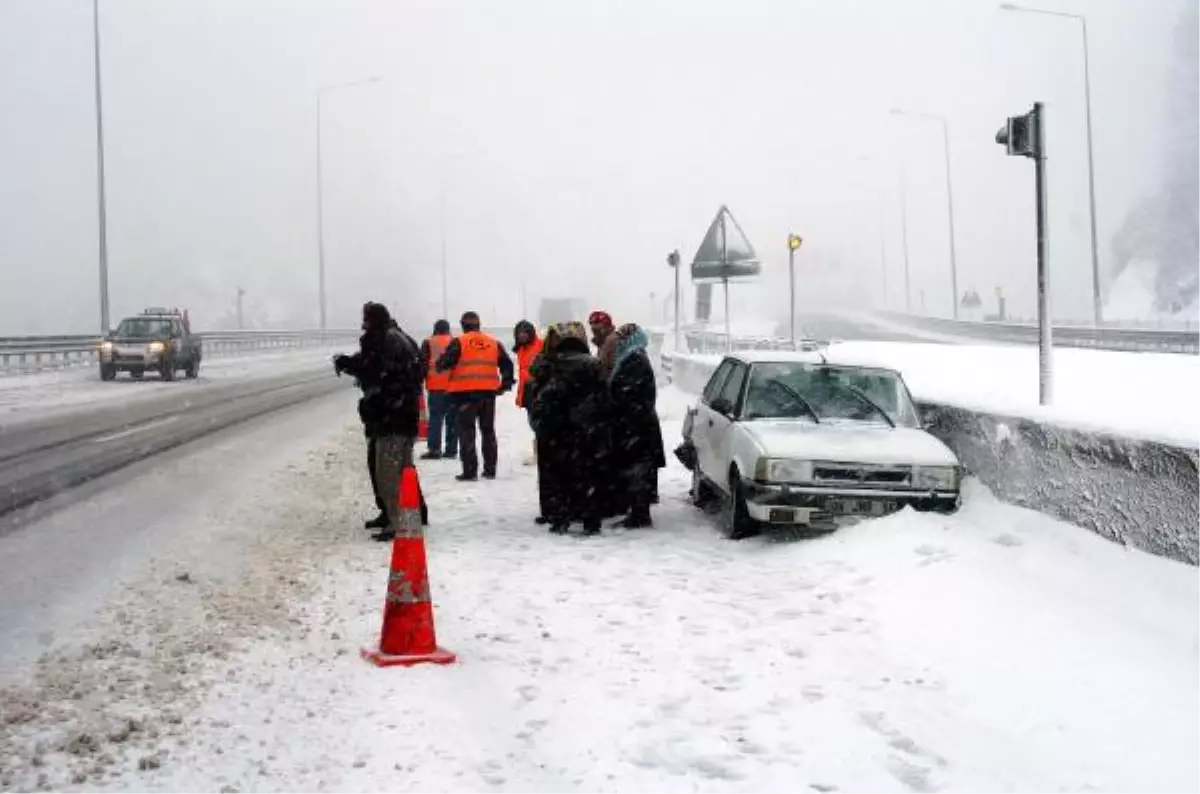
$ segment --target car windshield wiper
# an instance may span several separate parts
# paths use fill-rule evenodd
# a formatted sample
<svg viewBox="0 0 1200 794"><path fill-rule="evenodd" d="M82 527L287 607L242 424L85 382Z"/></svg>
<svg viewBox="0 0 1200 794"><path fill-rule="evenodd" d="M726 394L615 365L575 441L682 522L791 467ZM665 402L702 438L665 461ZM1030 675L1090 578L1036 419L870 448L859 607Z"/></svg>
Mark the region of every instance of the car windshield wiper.
<svg viewBox="0 0 1200 794"><path fill-rule="evenodd" d="M783 382L775 380L770 380L768 384L776 386L784 391L787 395L793 399L810 414L816 424L820 424L820 420L818 414L809 402L795 390Z"/></svg>
<svg viewBox="0 0 1200 794"><path fill-rule="evenodd" d="M859 390L851 386L831 381L832 385L845 391L851 394L869 406L883 417L889 426L894 429L896 426L895 422L885 410Z"/></svg>

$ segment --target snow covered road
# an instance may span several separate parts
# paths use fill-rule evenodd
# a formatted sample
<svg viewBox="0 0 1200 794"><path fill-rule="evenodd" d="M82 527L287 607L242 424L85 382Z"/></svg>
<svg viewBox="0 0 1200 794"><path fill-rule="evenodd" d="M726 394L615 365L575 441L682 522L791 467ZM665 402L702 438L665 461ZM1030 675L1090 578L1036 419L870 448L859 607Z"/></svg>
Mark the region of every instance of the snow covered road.
<svg viewBox="0 0 1200 794"><path fill-rule="evenodd" d="M729 543L686 502L687 473L674 464L664 474L654 530L607 531L594 539L552 537L531 522L537 505L533 470L519 465L529 432L512 407L502 409L500 479L459 486L451 461L421 466L432 516L428 544L440 642L461 656L453 668L377 670L358 660L357 649L376 640L387 572L387 548L367 540L360 521L369 514L361 433L348 406L336 429L313 421L255 467L250 460L213 476L203 501L156 520L158 543L127 557L91 610L44 609L46 654L33 666L5 644L0 669L8 683L0 697L0 786L129 790L653 790L672 791L1195 790L1199 785L1197 570L1107 543L1089 532L1001 503L973 484L957 516L902 513L810 541L764 538ZM685 398L669 390L659 399L668 445L675 444ZM122 516L118 502L97 505L91 514L102 524ZM0 539L0 560L13 560L13 539Z"/></svg>
<svg viewBox="0 0 1200 794"><path fill-rule="evenodd" d="M318 348L246 355L219 356L203 360L198 379L165 382L151 374L138 382L123 374L114 382L100 382L97 367L88 366L31 374L0 377L0 425L56 416L104 405L128 404L166 395L201 391L215 384L317 369L332 373L331 356L340 350Z"/></svg>

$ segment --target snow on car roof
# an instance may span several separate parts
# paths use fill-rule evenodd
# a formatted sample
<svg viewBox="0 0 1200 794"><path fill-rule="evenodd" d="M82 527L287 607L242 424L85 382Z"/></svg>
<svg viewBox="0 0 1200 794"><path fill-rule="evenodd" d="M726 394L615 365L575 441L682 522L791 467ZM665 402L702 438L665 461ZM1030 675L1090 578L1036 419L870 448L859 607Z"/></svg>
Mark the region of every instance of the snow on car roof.
<svg viewBox="0 0 1200 794"><path fill-rule="evenodd" d="M758 350L734 351L725 355L749 364L764 363L795 363L818 364L822 363L896 371L893 367L871 358L860 355L846 354L833 346L816 351L798 351Z"/></svg>

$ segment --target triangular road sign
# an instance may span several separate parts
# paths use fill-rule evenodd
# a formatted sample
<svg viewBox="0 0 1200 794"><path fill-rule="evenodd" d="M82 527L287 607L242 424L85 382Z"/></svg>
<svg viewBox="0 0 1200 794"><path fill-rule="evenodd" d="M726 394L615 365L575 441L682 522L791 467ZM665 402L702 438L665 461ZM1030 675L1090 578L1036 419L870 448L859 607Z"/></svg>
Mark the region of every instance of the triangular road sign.
<svg viewBox="0 0 1200 794"><path fill-rule="evenodd" d="M748 239L726 206L722 205L710 226L692 262L691 271L693 281L722 280L754 277L760 275L762 265Z"/></svg>

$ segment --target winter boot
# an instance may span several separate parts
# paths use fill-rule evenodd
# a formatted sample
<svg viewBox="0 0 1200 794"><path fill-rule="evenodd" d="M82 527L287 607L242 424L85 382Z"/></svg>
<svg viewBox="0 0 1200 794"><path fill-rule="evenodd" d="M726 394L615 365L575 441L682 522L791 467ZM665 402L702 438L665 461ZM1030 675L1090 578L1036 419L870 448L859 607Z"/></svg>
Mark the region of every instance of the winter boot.
<svg viewBox="0 0 1200 794"><path fill-rule="evenodd" d="M474 482L478 479L477 475L473 474L467 474L463 473L455 476L455 479L460 482Z"/></svg>
<svg viewBox="0 0 1200 794"><path fill-rule="evenodd" d="M419 457L423 460L440 460L443 456L441 452L436 450L428 450Z"/></svg>
<svg viewBox="0 0 1200 794"><path fill-rule="evenodd" d="M374 534L371 536L372 540L379 542L389 542L395 539L395 532L389 529L386 529Z"/></svg>
<svg viewBox="0 0 1200 794"><path fill-rule="evenodd" d="M584 536L590 536L599 535L601 531L601 521L598 519L586 519L583 524L583 530L581 534Z"/></svg>
<svg viewBox="0 0 1200 794"><path fill-rule="evenodd" d="M543 515L538 515L534 520L535 524L540 525L544 525L550 523L550 519Z"/></svg>
<svg viewBox="0 0 1200 794"><path fill-rule="evenodd" d="M549 528L549 533L557 535L564 535L568 534L570 525L569 522L563 521L554 521Z"/></svg>
<svg viewBox="0 0 1200 794"><path fill-rule="evenodd" d="M386 512L381 512L377 517L365 522L364 527L367 529L386 529L389 525L389 520Z"/></svg>

